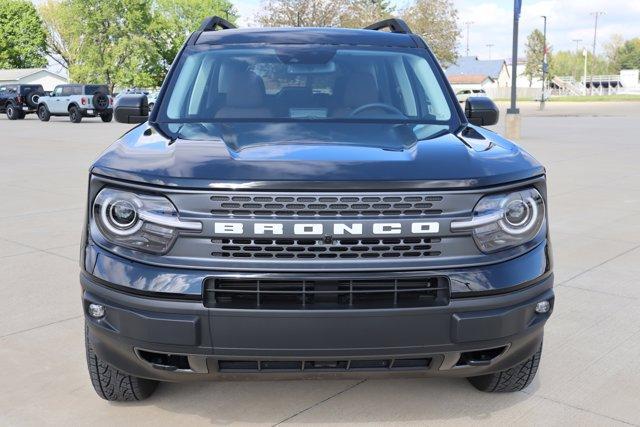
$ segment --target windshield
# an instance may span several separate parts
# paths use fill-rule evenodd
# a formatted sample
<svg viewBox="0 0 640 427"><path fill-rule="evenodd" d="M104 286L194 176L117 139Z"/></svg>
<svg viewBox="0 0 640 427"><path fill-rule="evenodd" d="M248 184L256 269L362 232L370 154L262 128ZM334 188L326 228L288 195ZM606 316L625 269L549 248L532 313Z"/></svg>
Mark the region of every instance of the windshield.
<svg viewBox="0 0 640 427"><path fill-rule="evenodd" d="M213 49L209 46L197 46L189 48L182 57L171 80L156 119L158 123L216 122L247 121L281 122L310 121L336 122L421 123L450 127L455 116L429 58L420 49L350 48L339 48L332 46L287 46L268 48L243 47L235 48Z"/></svg>

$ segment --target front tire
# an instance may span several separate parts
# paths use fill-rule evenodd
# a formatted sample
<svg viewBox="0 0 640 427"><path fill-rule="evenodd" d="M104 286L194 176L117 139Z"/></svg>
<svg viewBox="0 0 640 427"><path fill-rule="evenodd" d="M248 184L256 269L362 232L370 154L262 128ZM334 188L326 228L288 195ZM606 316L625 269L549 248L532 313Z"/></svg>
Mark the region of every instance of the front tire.
<svg viewBox="0 0 640 427"><path fill-rule="evenodd" d="M80 123L82 119L82 116L80 110L75 106L71 106L69 110L69 117L71 122L74 123Z"/></svg>
<svg viewBox="0 0 640 427"><path fill-rule="evenodd" d="M85 342L87 362L89 372L92 384L97 394L103 399L110 401L138 401L143 400L152 395L156 388L158 383L157 381L135 377L127 374L121 371L101 360L95 353L91 345L88 333L88 327L85 326Z"/></svg>
<svg viewBox="0 0 640 427"><path fill-rule="evenodd" d="M45 122L49 121L51 116L49 111L47 107L44 105L40 105L38 108L38 113L37 111L38 116L41 121Z"/></svg>
<svg viewBox="0 0 640 427"><path fill-rule="evenodd" d="M520 391L527 387L532 381L536 375L541 357L542 349L542 343L538 349L530 358L511 368L506 370L491 374L467 378L470 383L477 389L484 392L513 392Z"/></svg>

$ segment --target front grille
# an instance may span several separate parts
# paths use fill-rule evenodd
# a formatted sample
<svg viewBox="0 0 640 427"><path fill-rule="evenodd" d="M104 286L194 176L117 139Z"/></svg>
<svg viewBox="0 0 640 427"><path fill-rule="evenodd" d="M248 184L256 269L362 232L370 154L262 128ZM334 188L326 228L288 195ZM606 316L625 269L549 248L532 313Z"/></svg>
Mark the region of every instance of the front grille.
<svg viewBox="0 0 640 427"><path fill-rule="evenodd" d="M386 359L366 359L344 360L293 361L281 360L265 360L261 361L247 360L218 360L218 371L223 372L289 372L312 371L374 371L397 370L425 370L429 368L431 363L431 358L390 358Z"/></svg>
<svg viewBox="0 0 640 427"><path fill-rule="evenodd" d="M404 238L390 238L334 239L327 243L322 240L308 239L263 239L238 238L212 239L216 248L211 255L215 257L239 258L294 259L351 259L374 258L403 258L432 257L441 255L439 251L433 246L442 239L434 238L406 237Z"/></svg>
<svg viewBox="0 0 640 427"><path fill-rule="evenodd" d="M439 215L443 212L441 204L443 197L439 196L418 194L414 195L358 195L354 194L344 195L273 195L251 194L241 195L237 193L233 195L217 194L209 198L212 202L211 213L216 216L229 217L275 216L290 217L369 217L392 216L428 216Z"/></svg>
<svg viewBox="0 0 640 427"><path fill-rule="evenodd" d="M312 280L290 279L264 279L209 278L205 283L205 306L212 308L262 309L290 309L295 310L312 309L357 309L427 307L447 305L449 300L449 286L448 279L441 277L381 279L318 279Z"/></svg>

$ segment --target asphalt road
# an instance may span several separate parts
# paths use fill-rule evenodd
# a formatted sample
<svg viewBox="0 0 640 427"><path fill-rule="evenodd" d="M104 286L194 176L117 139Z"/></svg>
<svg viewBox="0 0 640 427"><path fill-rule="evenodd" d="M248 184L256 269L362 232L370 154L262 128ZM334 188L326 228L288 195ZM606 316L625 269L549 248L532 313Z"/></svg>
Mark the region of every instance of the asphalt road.
<svg viewBox="0 0 640 427"><path fill-rule="evenodd" d="M594 104L550 104L544 112L536 112L533 105L524 106L522 145L549 167L550 221L554 247L557 285L556 311L547 326L541 370L533 384L523 392L495 396L475 391L464 379L399 379L272 381L229 382L162 385L150 400L134 404L112 404L98 399L91 386L85 364L77 262L88 166L95 157L130 126L87 119L77 126L60 117L43 124L33 116L21 121L0 120L0 425L162 425L315 423L469 425L640 425L640 253L640 103L602 103Z"/></svg>

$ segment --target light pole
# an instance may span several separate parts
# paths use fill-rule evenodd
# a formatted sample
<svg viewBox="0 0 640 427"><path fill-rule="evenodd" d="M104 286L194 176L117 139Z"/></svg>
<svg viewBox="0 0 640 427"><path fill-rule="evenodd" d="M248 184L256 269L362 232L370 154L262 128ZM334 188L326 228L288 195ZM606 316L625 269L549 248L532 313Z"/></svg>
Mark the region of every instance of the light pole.
<svg viewBox="0 0 640 427"><path fill-rule="evenodd" d="M474 22L472 21L468 21L463 24L466 26L466 56L469 56L470 51L469 46L469 38L470 26L474 24Z"/></svg>
<svg viewBox="0 0 640 427"><path fill-rule="evenodd" d="M488 59L491 60L491 50L494 45L495 44L487 44L486 46L489 50L489 52Z"/></svg>
<svg viewBox="0 0 640 427"><path fill-rule="evenodd" d="M545 105L546 97L545 88L546 90L546 77L548 65L547 62L547 46L546 42L547 24L547 16L542 16L544 21L543 42L543 48L542 71L542 91L540 105L540 110L543 110Z"/></svg>
<svg viewBox="0 0 640 427"><path fill-rule="evenodd" d="M596 52L597 34L598 22L599 16L606 14L602 11L591 12L590 15L595 16L594 33L592 52L592 60L591 75L590 94L594 93L593 92L593 88L594 72L596 60ZM586 86L586 79L585 84Z"/></svg>
<svg viewBox="0 0 640 427"><path fill-rule="evenodd" d="M505 133L508 138L516 140L520 139L520 122L521 120L518 109L516 105L517 95L517 90L516 86L517 82L518 43L518 37L519 21L522 3L522 0L514 0L513 27L512 54L511 88L511 98L510 107L507 111L505 123L506 123L506 131Z"/></svg>

